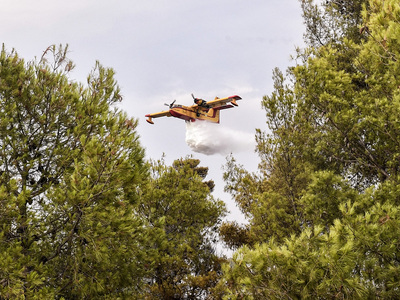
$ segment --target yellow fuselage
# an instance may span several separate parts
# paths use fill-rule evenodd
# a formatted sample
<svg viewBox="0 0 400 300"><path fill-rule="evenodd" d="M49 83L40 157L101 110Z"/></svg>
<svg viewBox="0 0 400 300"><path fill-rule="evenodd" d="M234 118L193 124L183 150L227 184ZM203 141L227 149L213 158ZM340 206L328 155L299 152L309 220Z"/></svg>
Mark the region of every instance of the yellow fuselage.
<svg viewBox="0 0 400 300"><path fill-rule="evenodd" d="M181 105L177 105L172 107L169 111L170 115L174 117L182 119L186 121L194 122L196 119L205 120L210 122L219 123L219 110L213 109L214 108L196 107L194 108Z"/></svg>

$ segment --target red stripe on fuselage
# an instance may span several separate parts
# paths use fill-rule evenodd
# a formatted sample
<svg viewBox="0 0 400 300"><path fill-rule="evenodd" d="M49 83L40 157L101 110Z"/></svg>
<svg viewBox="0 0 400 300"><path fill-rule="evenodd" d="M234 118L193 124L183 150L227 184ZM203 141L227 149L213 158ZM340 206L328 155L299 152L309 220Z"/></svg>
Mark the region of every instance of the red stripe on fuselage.
<svg viewBox="0 0 400 300"><path fill-rule="evenodd" d="M190 121L194 119L187 115L186 115L183 113L178 112L177 110L171 109L169 110L171 111L169 111L171 115L177 118L184 119L186 121ZM189 112L193 112L192 111L181 108L178 108L184 110L185 110Z"/></svg>

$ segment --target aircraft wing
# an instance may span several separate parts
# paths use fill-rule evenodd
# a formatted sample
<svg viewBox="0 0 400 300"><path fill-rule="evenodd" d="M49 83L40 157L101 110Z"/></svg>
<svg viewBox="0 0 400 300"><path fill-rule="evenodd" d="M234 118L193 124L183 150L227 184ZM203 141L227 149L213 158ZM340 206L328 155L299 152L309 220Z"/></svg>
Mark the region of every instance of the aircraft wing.
<svg viewBox="0 0 400 300"><path fill-rule="evenodd" d="M206 104L212 107L213 108L218 108L225 105L230 102L232 105L237 106L239 105L235 102L238 100L240 100L243 98L239 97L241 96L235 95L233 96L232 96L224 98L217 98L213 100L207 102Z"/></svg>
<svg viewBox="0 0 400 300"><path fill-rule="evenodd" d="M152 118L165 117L163 116L170 117L171 115L169 111L161 111L163 112L154 113L145 115L145 117L147 117L146 121L151 124L154 124L152 120Z"/></svg>

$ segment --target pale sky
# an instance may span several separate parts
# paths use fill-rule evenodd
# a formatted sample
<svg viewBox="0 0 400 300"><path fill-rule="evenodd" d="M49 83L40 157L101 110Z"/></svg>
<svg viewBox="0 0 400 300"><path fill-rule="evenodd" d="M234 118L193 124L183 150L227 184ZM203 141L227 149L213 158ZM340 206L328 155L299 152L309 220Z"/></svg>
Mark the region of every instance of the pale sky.
<svg viewBox="0 0 400 300"><path fill-rule="evenodd" d="M26 61L40 56L49 45L69 44L70 57L77 66L71 75L75 79L83 82L98 59L103 66L114 68L124 99L120 107L130 116L139 119L138 131L142 145L146 150L147 158L158 159L165 153L167 163L190 154L201 160L201 165L210 168L208 179L213 179L216 184L214 196L224 200L232 213L228 219L242 221L237 209L228 194L223 193L222 166L225 162L225 154L204 155L195 152L185 143L186 125L183 120L172 118L155 119L154 126L145 122L145 114L166 110L164 103L171 103L175 98L178 104L192 105L191 93L200 98L207 100L235 95L243 97L237 108L221 111L221 123L213 136L219 140L249 137L255 146L253 137L256 127L266 131L264 111L260 108L262 97L273 92L272 69L276 67L283 69L295 63L289 59L295 52L295 47L302 45L303 27L299 2L295 0L110 0L71 0L67 1L51 0L0 0L0 35L7 50L14 48ZM238 162L251 171L256 171L258 159L251 145L237 153L235 147L232 151Z"/></svg>

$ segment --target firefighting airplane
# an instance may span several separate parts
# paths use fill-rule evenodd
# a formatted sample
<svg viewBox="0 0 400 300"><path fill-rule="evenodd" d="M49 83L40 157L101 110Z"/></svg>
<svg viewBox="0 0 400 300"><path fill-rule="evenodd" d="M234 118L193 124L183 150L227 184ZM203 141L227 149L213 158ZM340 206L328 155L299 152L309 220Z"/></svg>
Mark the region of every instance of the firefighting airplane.
<svg viewBox="0 0 400 300"><path fill-rule="evenodd" d="M145 116L147 117L146 121L151 124L155 124L152 120L153 118L164 117L164 116L169 117L171 116L185 120L187 122L193 122L196 120L205 120L210 122L219 123L220 119L220 110L231 108L238 105L236 101L242 99L241 97L236 95L231 97L221 98L216 97L215 99L207 102L203 99L195 98L193 94L192 95L195 104L191 106L186 106L175 104L176 99L170 104L166 104L164 105L169 106L169 110L156 113L148 114Z"/></svg>

